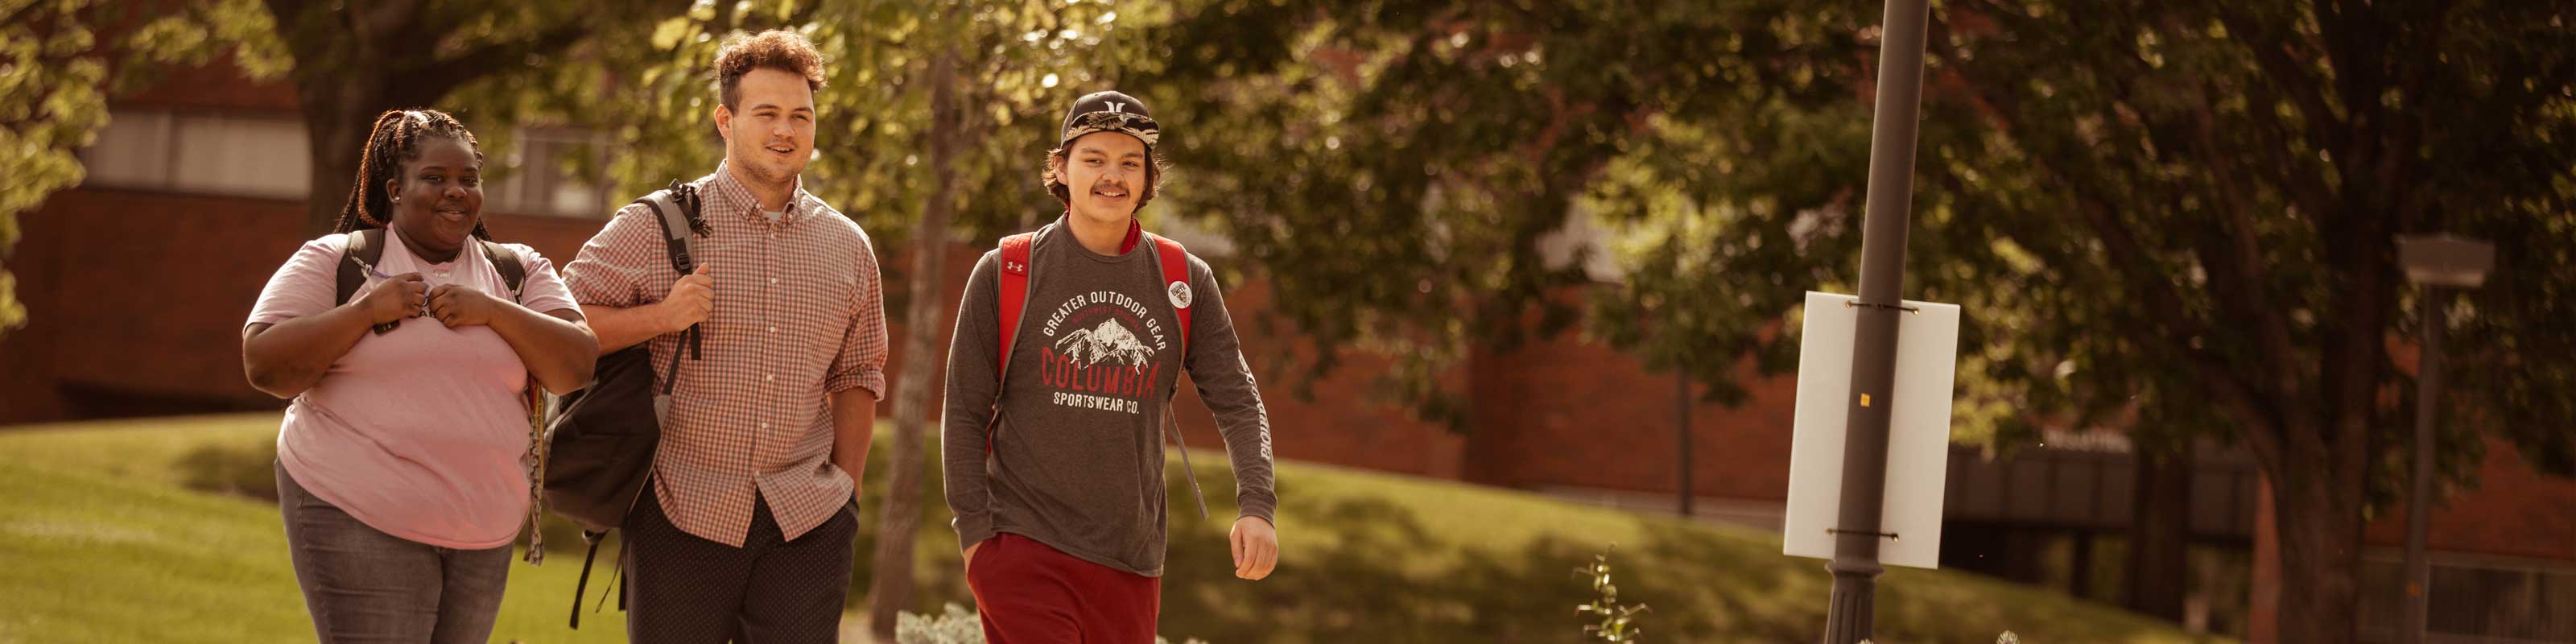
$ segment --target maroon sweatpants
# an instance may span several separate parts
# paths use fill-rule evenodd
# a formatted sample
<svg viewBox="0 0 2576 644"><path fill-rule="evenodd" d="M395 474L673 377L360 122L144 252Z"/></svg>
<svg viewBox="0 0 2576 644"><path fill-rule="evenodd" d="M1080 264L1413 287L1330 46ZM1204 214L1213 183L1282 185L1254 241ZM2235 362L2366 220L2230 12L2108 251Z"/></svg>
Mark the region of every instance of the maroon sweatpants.
<svg viewBox="0 0 2576 644"><path fill-rule="evenodd" d="M1035 540L1005 532L979 546L968 569L968 584L975 598L988 644L1149 644L1154 641L1159 610L1159 578L1143 576L1078 559Z"/></svg>

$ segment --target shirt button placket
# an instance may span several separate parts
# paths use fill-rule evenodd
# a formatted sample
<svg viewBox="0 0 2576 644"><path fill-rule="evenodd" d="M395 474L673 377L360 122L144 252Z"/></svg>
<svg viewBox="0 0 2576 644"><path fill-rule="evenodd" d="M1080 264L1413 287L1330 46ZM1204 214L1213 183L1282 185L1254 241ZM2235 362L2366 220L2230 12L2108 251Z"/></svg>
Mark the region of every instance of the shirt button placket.
<svg viewBox="0 0 2576 644"><path fill-rule="evenodd" d="M764 301L774 301L782 297L777 288L779 281L774 272L766 280L766 285L764 289ZM775 389L775 373L764 374L761 395L765 398L773 397L778 395ZM770 363L763 366L775 370L775 363Z"/></svg>
<svg viewBox="0 0 2576 644"><path fill-rule="evenodd" d="M775 364L770 355L776 332L773 304L779 299L775 289L768 289L764 296L756 299L756 309L767 330L754 345L762 365ZM766 469L766 460L774 449L770 421L762 421L757 424L758 431L753 440L755 447L753 458L756 469ZM763 220L762 224L769 242L761 246L759 251L764 271L774 278L776 274L771 261L777 253L778 225L774 222ZM778 406L770 386L756 386L759 414L771 415Z"/></svg>
<svg viewBox="0 0 2576 644"><path fill-rule="evenodd" d="M784 342L779 336L778 324L782 318L782 308L788 298L783 290L776 287L782 269L780 258L785 253L780 234L785 227L783 218L780 222L765 222L768 228L770 242L764 249L762 260L763 271L769 276L771 286L767 297L760 298L759 308L767 329L759 350L764 366L773 369L781 363L780 356ZM767 459L781 459L792 445L781 442L769 423L765 421L761 426L761 456ZM764 379L760 395L764 410L786 409L781 392L771 383L774 374ZM764 469L771 464L763 463Z"/></svg>

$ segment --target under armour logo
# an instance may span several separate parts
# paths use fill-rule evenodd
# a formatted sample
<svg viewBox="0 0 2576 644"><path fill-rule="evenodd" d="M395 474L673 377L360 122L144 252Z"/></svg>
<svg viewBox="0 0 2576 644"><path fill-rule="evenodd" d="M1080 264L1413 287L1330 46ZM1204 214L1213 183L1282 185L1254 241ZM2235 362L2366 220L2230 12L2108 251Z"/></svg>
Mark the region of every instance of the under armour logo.
<svg viewBox="0 0 2576 644"><path fill-rule="evenodd" d="M1114 101L1106 103L1111 113L1118 113L1123 114L1123 103Z"/></svg>

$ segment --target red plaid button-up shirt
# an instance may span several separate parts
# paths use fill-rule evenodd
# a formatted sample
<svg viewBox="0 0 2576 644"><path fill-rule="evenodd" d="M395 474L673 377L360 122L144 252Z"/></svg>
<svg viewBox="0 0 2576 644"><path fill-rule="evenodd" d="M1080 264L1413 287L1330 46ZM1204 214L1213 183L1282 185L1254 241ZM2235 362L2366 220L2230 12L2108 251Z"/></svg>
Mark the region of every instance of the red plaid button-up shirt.
<svg viewBox="0 0 2576 644"><path fill-rule="evenodd" d="M692 535L739 547L745 542L757 500L765 498L786 538L794 539L826 521L853 496L854 481L829 460L835 437L829 396L858 386L882 398L887 344L878 264L869 239L859 226L799 187L777 222L763 215L749 190L722 167L697 181L709 234L691 238L695 262L713 267L714 311L700 327L704 335L701 359L683 360L655 462L655 490L673 524ZM671 267L656 214L646 205L630 204L582 248L563 273L566 284L581 304L625 308L661 301L680 276ZM673 352L681 350L680 333L649 340L657 382Z"/></svg>

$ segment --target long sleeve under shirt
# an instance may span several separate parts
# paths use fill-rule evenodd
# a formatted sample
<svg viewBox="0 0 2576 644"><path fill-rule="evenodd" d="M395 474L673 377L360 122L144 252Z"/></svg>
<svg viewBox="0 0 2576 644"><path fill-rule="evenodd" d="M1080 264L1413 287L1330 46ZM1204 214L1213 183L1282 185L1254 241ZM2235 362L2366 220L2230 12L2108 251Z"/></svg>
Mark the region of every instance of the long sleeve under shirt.
<svg viewBox="0 0 2576 644"><path fill-rule="evenodd" d="M1182 371L1187 370L1215 417L1233 466L1241 515L1271 520L1276 502L1267 416L1211 271L1197 256L1188 257L1193 321L1184 357L1174 304L1163 285L1152 242L1139 243L1121 256L1104 256L1083 248L1060 219L1032 243L1027 299L1000 406L1002 418L987 455L987 422L993 415L997 381L999 252L986 252L971 273L949 353L942 434L945 491L962 548L1004 532L1026 536L1083 560L1147 576L1163 574L1167 518L1161 422Z"/></svg>

